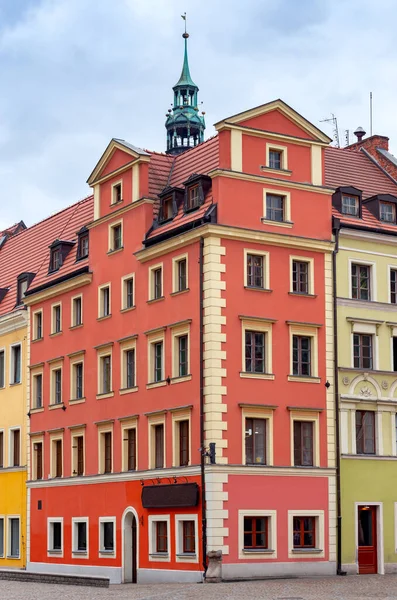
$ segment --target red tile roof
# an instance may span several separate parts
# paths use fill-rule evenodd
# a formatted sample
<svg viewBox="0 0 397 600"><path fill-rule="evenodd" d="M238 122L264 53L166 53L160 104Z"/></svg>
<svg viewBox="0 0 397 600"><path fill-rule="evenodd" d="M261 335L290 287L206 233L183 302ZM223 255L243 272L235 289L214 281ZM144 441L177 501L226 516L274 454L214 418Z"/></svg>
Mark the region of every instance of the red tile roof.
<svg viewBox="0 0 397 600"><path fill-rule="evenodd" d="M365 152L329 147L325 149L325 185L334 188L345 186L352 186L362 191L363 200L378 194L389 194L397 196L397 184L376 164L367 156ZM378 220L363 203L362 210L362 219L346 216L333 208L333 213L345 224L351 224L397 232L397 227Z"/></svg>
<svg viewBox="0 0 397 600"><path fill-rule="evenodd" d="M87 259L76 263L76 243L70 252L61 268L55 273L48 275L48 270L50 253L49 246L57 238L69 241L77 241L76 232L84 225L93 219L93 196L90 196L71 206L24 230L10 238L1 250L0 255L0 288L8 288L8 292L0 303L0 316L14 310L16 304L17 286L17 276L24 272L36 273L36 276L30 286L30 290L64 275L72 272L87 263Z"/></svg>
<svg viewBox="0 0 397 600"><path fill-rule="evenodd" d="M19 221L21 222L16 223L0 232L0 240L4 237L8 238L18 233L24 229L26 229L26 226L23 221Z"/></svg>
<svg viewBox="0 0 397 600"><path fill-rule="evenodd" d="M152 197L156 197L166 186L179 187L194 173L201 174L207 174L219 165L219 139L217 135L195 147L175 157L156 153L152 153L149 165L149 192ZM150 233L148 237L152 238L202 217L213 201L211 192L206 197L203 205L196 211L184 213L183 206L180 206L177 214L172 221L161 225ZM159 200L154 205L153 215L156 219L159 209Z"/></svg>

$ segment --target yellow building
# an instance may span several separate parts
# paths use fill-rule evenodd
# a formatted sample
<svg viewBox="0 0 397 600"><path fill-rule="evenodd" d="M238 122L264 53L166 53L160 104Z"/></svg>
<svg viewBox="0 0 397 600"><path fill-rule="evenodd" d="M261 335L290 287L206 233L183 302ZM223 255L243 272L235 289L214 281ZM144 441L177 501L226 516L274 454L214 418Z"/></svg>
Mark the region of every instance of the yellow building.
<svg viewBox="0 0 397 600"><path fill-rule="evenodd" d="M366 154L353 149L329 148L328 153L328 184L336 188L333 200L337 243L336 266L336 296L338 344L337 358L339 403L341 473L341 570L353 574L397 572L397 565L395 517L397 513L397 439L397 224L396 220L397 184Z"/></svg>

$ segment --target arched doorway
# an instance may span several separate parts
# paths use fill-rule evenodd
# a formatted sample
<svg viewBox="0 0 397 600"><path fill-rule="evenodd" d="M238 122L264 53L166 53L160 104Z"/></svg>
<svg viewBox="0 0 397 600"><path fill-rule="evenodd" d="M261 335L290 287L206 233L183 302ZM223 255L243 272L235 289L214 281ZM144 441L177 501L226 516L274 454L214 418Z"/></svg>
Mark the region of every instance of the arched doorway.
<svg viewBox="0 0 397 600"><path fill-rule="evenodd" d="M123 583L137 583L138 551L138 529L137 516L135 510L132 508L128 508L124 513L122 521L123 525Z"/></svg>

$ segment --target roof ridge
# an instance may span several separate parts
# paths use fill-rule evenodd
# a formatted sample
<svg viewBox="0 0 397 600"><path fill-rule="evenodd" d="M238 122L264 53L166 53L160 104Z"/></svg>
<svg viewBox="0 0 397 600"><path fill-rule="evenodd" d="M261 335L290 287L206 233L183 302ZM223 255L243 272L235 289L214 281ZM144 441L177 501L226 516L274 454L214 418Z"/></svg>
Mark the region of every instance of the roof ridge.
<svg viewBox="0 0 397 600"><path fill-rule="evenodd" d="M393 183L397 185L397 180L392 177L376 160L366 149L362 147L362 148L359 149L359 152L364 152L362 153L385 174Z"/></svg>

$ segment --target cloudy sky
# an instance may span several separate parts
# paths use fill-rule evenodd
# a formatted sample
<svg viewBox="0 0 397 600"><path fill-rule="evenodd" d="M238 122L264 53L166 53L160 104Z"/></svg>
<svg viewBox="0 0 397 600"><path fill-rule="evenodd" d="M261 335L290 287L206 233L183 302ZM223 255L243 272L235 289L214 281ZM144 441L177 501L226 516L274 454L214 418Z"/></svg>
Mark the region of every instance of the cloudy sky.
<svg viewBox="0 0 397 600"><path fill-rule="evenodd" d="M206 112L207 136L213 133L212 124L224 117L280 97L331 136L332 125L319 122L334 113L338 119L341 142L344 146L345 130L362 125L369 133L369 91L374 93L374 132L390 136L390 150L397 155L397 120L395 116L397 94L395 26L397 17L396 0L382 0L381 4L372 0L151 0L0 0L0 229L22 218L28 226L85 196L89 191L85 182L111 137L120 137L138 146L161 151L165 148L165 114L172 100L171 88L179 78L183 49L181 12L188 13L190 66L193 79L200 86L200 99Z"/></svg>

